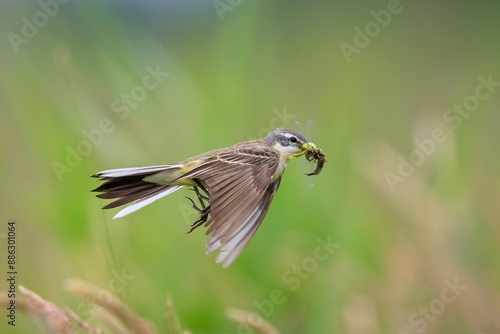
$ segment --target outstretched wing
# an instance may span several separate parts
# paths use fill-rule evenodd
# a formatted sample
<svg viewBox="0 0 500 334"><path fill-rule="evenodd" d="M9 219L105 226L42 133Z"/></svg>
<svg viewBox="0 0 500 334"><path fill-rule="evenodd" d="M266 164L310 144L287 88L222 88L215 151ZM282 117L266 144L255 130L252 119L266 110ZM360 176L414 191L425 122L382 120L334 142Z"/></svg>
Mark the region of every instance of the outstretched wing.
<svg viewBox="0 0 500 334"><path fill-rule="evenodd" d="M208 186L210 207L210 219L206 224L211 226L207 231L207 235L211 235L207 242L208 254L220 249L221 253L217 257L216 263L224 262L223 267L229 266L245 247L253 236L260 225L266 214L273 197L279 186L280 177L273 181L272 177L278 166L280 157L278 152L269 146L257 143L242 147L234 146L203 163L187 173L182 177L197 178L204 180Z"/></svg>

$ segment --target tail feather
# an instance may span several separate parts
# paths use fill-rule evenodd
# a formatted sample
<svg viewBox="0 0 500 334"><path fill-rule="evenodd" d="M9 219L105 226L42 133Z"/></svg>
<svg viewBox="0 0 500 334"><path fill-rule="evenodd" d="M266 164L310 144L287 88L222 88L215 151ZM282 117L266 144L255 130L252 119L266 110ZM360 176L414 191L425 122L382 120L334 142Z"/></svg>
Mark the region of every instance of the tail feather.
<svg viewBox="0 0 500 334"><path fill-rule="evenodd" d="M158 187L154 184L149 183L151 184L146 184L140 185L134 184L134 186L130 188L124 189L116 189L110 190L101 194L97 195L97 197L104 199L108 199L119 198L136 194L142 192L152 190Z"/></svg>
<svg viewBox="0 0 500 334"><path fill-rule="evenodd" d="M120 177L112 178L106 177L108 178L102 178L101 181L106 181L101 185L97 188L91 191L98 192L103 192L118 191L130 189L135 188L138 186L145 185L143 184L147 183L142 180L145 176L140 174L140 176Z"/></svg>
<svg viewBox="0 0 500 334"><path fill-rule="evenodd" d="M174 164L172 165L162 165L156 166L140 167L124 168L107 170L97 173L92 177L117 177L137 175L146 174L153 174L164 170L173 168L182 167L182 165L178 164Z"/></svg>
<svg viewBox="0 0 500 334"><path fill-rule="evenodd" d="M150 204L159 199L170 194L184 186L159 186L163 188L151 193L145 197L135 201L130 205L123 209L114 216L113 219L122 217L136 211L145 206Z"/></svg>
<svg viewBox="0 0 500 334"><path fill-rule="evenodd" d="M101 192L103 193L96 196L105 199L117 199L103 207L103 209L108 209L117 207L131 203L131 204L116 214L113 218L122 217L139 209L181 188L183 186L171 185L161 185L154 183L143 181L146 177L171 168L177 168L181 165L165 165L158 166L131 168L116 169L100 172L92 176L106 182L92 191Z"/></svg>
<svg viewBox="0 0 500 334"><path fill-rule="evenodd" d="M108 209L118 207L141 199L151 194L163 189L167 189L165 188L170 186L160 186L152 184L141 187L146 189L138 189L134 192L130 191L121 196L116 194L108 193L107 199L118 198L114 201L110 203L103 207L103 209Z"/></svg>

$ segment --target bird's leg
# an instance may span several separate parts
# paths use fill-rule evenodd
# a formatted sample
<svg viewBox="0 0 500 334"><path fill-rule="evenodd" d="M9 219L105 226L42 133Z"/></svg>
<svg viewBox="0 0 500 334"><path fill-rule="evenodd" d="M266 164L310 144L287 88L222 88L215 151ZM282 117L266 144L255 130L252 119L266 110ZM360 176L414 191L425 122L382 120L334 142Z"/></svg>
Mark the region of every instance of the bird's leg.
<svg viewBox="0 0 500 334"><path fill-rule="evenodd" d="M192 189L196 194L202 208L204 209L205 207L204 200L208 202L209 201L209 197L202 195L199 191L197 187L193 187L193 189Z"/></svg>
<svg viewBox="0 0 500 334"><path fill-rule="evenodd" d="M189 200L192 204L192 209L193 207L196 211L201 213L202 211L205 207L203 206L202 209L198 208L198 207L191 198L190 198L186 196L184 197ZM203 203L201 204L203 205Z"/></svg>
<svg viewBox="0 0 500 334"><path fill-rule="evenodd" d="M193 191L195 192L200 203L201 209L197 207L193 200L190 198L188 198L192 203L193 208L200 213L200 217L191 225L191 228L188 233L191 233L195 229L203 224L208 221L208 216L210 212L210 205L206 206L203 200L208 201L210 195L207 189L202 185L200 181L195 179L194 181L197 183L198 187L193 187ZM198 189L199 186L207 196L202 195Z"/></svg>
<svg viewBox="0 0 500 334"><path fill-rule="evenodd" d="M208 198L210 195L209 191L206 189L198 179L193 179L194 181L198 186L198 187L202 189L206 196L202 196L204 199L208 201ZM198 194L198 191L197 192Z"/></svg>

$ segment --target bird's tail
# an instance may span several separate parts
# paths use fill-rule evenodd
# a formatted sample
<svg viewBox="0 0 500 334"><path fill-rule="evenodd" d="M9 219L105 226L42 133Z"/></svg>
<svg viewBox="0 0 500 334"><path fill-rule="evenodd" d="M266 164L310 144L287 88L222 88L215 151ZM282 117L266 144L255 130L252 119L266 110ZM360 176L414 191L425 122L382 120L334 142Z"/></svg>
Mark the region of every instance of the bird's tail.
<svg viewBox="0 0 500 334"><path fill-rule="evenodd" d="M174 192L183 187L178 185L170 185L160 184L144 181L144 178L169 169L182 167L179 165L163 165L158 166L127 168L108 170L97 173L92 177L100 178L104 183L93 191L103 193L96 196L105 199L117 199L103 207L103 209L108 209L132 203L114 215L113 219L125 216L157 200Z"/></svg>

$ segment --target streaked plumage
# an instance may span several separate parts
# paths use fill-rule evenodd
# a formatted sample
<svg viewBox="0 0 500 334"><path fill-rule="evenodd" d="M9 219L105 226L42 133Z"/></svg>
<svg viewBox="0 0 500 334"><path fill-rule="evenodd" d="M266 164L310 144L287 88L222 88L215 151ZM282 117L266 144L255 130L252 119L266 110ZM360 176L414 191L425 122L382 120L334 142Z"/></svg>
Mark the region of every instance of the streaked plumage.
<svg viewBox="0 0 500 334"><path fill-rule="evenodd" d="M206 234L210 236L206 244L208 254L220 250L216 262L223 262L224 267L229 266L249 242L264 219L274 195L278 189L282 175L289 159L302 155L307 139L297 131L289 129L277 129L263 139L241 143L195 156L177 164L145 167L116 169L99 172L93 176L105 182L93 191L103 192L97 197L116 200L103 207L107 209L130 204L113 217L122 217L139 209L185 186L191 186L208 191L209 218L200 221L208 228Z"/></svg>

